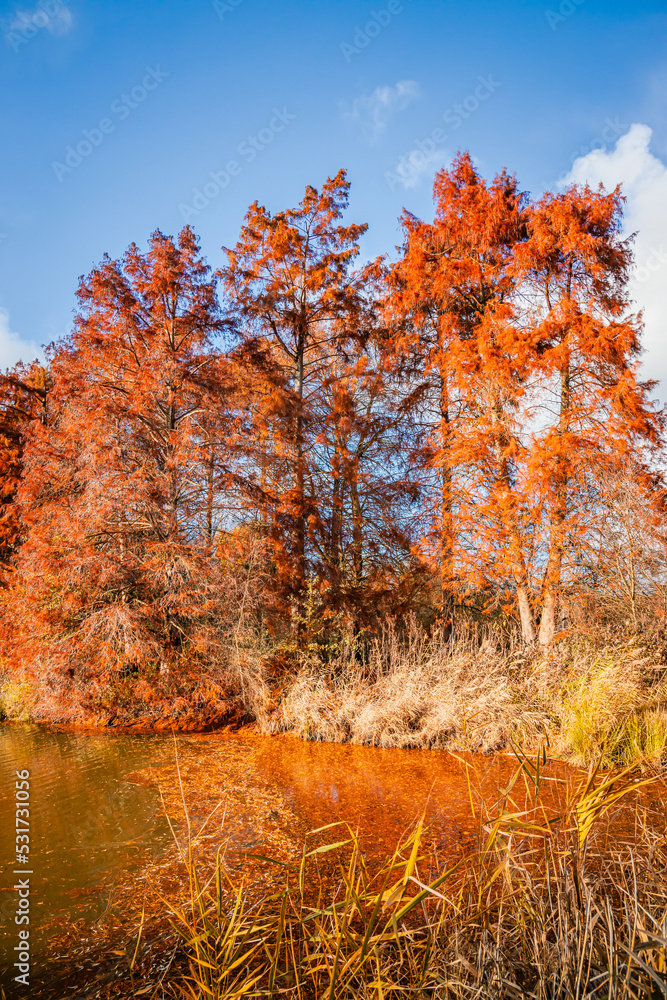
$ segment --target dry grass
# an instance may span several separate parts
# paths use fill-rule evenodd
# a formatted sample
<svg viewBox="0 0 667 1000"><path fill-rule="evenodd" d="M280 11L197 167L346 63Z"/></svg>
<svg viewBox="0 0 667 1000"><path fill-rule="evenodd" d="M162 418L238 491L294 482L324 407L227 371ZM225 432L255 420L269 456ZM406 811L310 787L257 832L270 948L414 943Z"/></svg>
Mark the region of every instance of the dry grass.
<svg viewBox="0 0 667 1000"><path fill-rule="evenodd" d="M658 763L667 747L667 691L664 666L656 665L654 656L632 642L607 648L562 644L548 654L522 649L502 650L488 637L482 642L472 635L446 642L438 633L429 638L415 629L401 638L390 627L362 656L352 639L331 657L305 657L271 713L267 712L265 686L255 712L263 731L292 731L306 739L374 745L379 747L458 748L487 752L513 744L530 751L546 738L555 752L585 766L602 755L606 764L628 764L648 758Z"/></svg>
<svg viewBox="0 0 667 1000"><path fill-rule="evenodd" d="M360 663L344 653L324 669L319 664L304 666L295 678L270 724L272 728L293 730L305 738L392 747L434 747L457 746L486 751L504 746L523 731L527 739L539 739L549 718L537 704L529 707L521 691L523 662L502 660L481 648L477 653L467 649L453 653L447 645L416 638L404 646L392 635L382 644L373 645L367 662Z"/></svg>
<svg viewBox="0 0 667 1000"><path fill-rule="evenodd" d="M553 692L552 699L559 721L558 740L563 751L577 764L585 765L600 758L608 765L627 765L646 759L655 764L660 763L667 744L667 690L664 666L655 663L646 650L632 644L578 656L571 664L564 685Z"/></svg>
<svg viewBox="0 0 667 1000"><path fill-rule="evenodd" d="M523 759L504 797L482 827L478 849L445 865L427 847L422 822L375 872L368 869L353 830L325 828L312 834L334 833L335 843L308 842L296 864L279 864L274 884L260 900L252 900L219 859L208 877L202 876L189 846L184 859L190 874L188 899L168 906L189 960L189 974L171 981L165 994L187 1000L276 997L298 1000L388 1000L408 996L448 1000L474 998L556 1000L647 1000L667 995L667 873L663 835L644 823L631 846L609 848L601 819L638 785L626 771L600 783L593 774L583 782L561 815L548 815L539 803L540 767ZM531 808L519 812L511 791L517 783L527 786Z"/></svg>

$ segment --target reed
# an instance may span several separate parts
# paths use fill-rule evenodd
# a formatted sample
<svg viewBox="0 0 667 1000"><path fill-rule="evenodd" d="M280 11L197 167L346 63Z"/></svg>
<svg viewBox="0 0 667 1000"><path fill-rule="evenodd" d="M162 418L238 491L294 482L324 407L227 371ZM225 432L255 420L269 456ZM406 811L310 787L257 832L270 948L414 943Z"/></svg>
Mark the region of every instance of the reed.
<svg viewBox="0 0 667 1000"><path fill-rule="evenodd" d="M480 823L477 847L443 864L422 819L384 862L372 867L366 861L356 832L340 823L311 832L298 859L292 863L276 862L272 888L258 898L219 854L205 877L189 839L183 855L189 875L189 895L185 905L167 905L189 963L189 973L169 985L170 995L189 1000L268 997L395 1000L409 996L425 998L505 998L639 1000L667 995L667 873L664 831L654 829L646 816L636 831L633 845L624 847L605 835L605 817L657 777L637 779L629 769L601 777L596 767L567 798L559 814L544 807L540 794L545 755L533 761L518 753L517 770L495 809Z"/></svg>
<svg viewBox="0 0 667 1000"><path fill-rule="evenodd" d="M250 707L262 731L291 731L305 739L396 747L465 749L483 753L505 748L512 742L531 752L547 737L553 752L584 768L602 757L604 766L624 766L649 759L656 764L667 755L667 672L660 647L648 641L590 642L578 636L559 642L550 652L501 642L489 632L463 632L448 638L436 630L429 636L416 626L399 635L390 623L380 635L361 649L355 636L348 637L330 654L315 653L304 659L287 684L282 686L272 712L266 710L267 699Z"/></svg>

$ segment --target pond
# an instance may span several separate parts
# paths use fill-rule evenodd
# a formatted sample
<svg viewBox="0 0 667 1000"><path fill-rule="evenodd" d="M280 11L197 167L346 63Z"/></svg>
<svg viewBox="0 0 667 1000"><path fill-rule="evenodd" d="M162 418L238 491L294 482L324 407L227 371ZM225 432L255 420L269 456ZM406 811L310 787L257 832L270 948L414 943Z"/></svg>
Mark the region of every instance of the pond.
<svg viewBox="0 0 667 1000"><path fill-rule="evenodd" d="M3 934L3 986L7 980L7 958L18 938L16 882L27 877L12 874L22 866L16 863L15 792L16 770L30 772L29 828L30 848L30 888L30 944L35 963L48 947L52 930L60 921L97 920L105 910L110 883L118 870L142 865L165 849L171 837L156 787L130 783L125 777L128 771L144 766L155 758L155 745L166 742L158 737L57 732L43 726L0 726L0 817L0 846L3 863L0 897L0 918Z"/></svg>
<svg viewBox="0 0 667 1000"><path fill-rule="evenodd" d="M132 902L141 910L134 887L157 884L162 869L174 873L161 861L174 846L165 808L179 837L187 830L182 801L186 800L191 827L215 850L223 843L233 863L239 851L256 851L276 857L294 857L308 831L344 820L357 832L366 856L385 857L423 813L429 826L429 837L446 854L475 841L516 771L518 761L510 756L483 757L437 751L413 751L305 742L290 736L262 736L248 732L175 737L99 732L60 732L47 727L0 725L0 758L2 765L0 844L3 858L0 916L3 926L3 985L12 979L10 953L18 937L16 880L15 771L30 771L30 939L33 967L48 967L48 953L57 932L79 920L82 927L100 924L111 910L115 888L122 882L126 896L115 895L116 912ZM558 811L577 773L556 762L549 762L543 777L541 800ZM513 794L521 808L521 781ZM319 835L342 839L335 830Z"/></svg>

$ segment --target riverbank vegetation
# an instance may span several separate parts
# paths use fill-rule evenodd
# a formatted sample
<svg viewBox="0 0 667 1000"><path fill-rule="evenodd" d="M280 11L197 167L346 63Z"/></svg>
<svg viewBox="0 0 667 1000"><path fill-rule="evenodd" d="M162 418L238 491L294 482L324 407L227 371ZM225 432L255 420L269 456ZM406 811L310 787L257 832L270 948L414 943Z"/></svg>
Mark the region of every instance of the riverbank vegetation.
<svg viewBox="0 0 667 1000"><path fill-rule="evenodd" d="M169 907L188 959L189 972L171 983L172 995L187 999L275 996L347 998L416 996L438 998L557 998L603 997L607 1000L647 1000L664 994L667 980L666 951L667 874L662 831L634 825L635 842L610 844L599 819L637 786L624 775L598 785L592 775L573 795L561 815L550 814L539 801L540 763L534 764L525 761L485 824L480 824L479 850L444 862L427 840L422 822L383 864L367 864L354 831L339 823L324 831L336 843L305 844L301 861L291 866L281 863L271 891L258 901L248 897L242 884L230 878L218 856L213 871L204 876L190 849L184 859L189 878L188 902ZM532 784L532 798L518 806L525 784ZM331 850L338 853L337 867L326 865Z"/></svg>
<svg viewBox="0 0 667 1000"><path fill-rule="evenodd" d="M607 1000L648 1000L664 994L667 977L667 863L660 775L637 780L627 769L603 778L600 771L556 777L543 751L531 760L519 754L517 768L494 794L481 792L475 767L463 760L474 835L452 841L420 820L386 857L359 832L340 822L310 832L302 846L274 859L241 851L234 836L227 843L223 827L211 840L209 824L189 820L186 803L198 790L178 778L183 806L173 815L175 847L171 863L161 863L162 884L144 899L133 933L109 955L89 955L91 985L78 978L88 994L103 997L147 996L157 1000L221 1000L234 997L341 998L418 996L433 998L562 998L603 997ZM58 995L76 995L63 977Z"/></svg>
<svg viewBox="0 0 667 1000"><path fill-rule="evenodd" d="M259 703L255 709L265 731L294 731L305 738L391 747L440 748L489 752L514 745L532 753L546 739L551 752L583 767L600 758L605 766L661 761L667 749L667 673L659 651L649 649L636 640L602 646L579 639L574 649L563 642L548 655L532 652L521 645L514 649L498 650L489 640L445 641L441 632L427 637L418 632L399 638L391 631L371 646L368 657L360 662L348 646L325 665L321 661L302 665L286 688L276 709L264 716Z"/></svg>
<svg viewBox="0 0 667 1000"><path fill-rule="evenodd" d="M189 226L174 239L155 231L145 252L133 243L119 261L107 257L80 281L73 332L47 350L46 364L21 364L0 378L0 529L3 714L87 724L199 727L254 720L265 729L295 729L307 737L414 746L465 745L485 749L547 737L581 760L600 749L622 762L632 747L654 759L664 750L663 632L666 603L662 416L639 372L642 324L629 298L633 246L622 234L622 194L578 187L532 200L506 171L485 182L466 153L435 178L433 222L404 213L399 256L359 263L365 226L343 222L350 187L342 170L292 209L272 213L256 202L249 208L238 239L212 274Z"/></svg>

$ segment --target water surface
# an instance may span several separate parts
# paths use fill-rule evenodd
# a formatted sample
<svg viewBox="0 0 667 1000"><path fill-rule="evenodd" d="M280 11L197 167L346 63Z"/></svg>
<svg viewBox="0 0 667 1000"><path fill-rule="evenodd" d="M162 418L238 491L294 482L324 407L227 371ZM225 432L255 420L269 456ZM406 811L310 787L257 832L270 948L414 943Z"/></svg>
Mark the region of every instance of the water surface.
<svg viewBox="0 0 667 1000"><path fill-rule="evenodd" d="M22 867L16 863L14 780L18 769L30 771L30 864L24 868L33 872L30 876L30 943L36 960L47 948L52 932L60 921L95 921L104 913L115 878L134 866L140 866L161 853L169 842L169 831L155 786L134 784L125 778L126 773L154 761L156 747L166 744L164 738L79 732L57 732L42 726L1 725L0 730L0 855L3 861L0 888L0 918L3 934L2 966L19 937L16 922L17 894L13 887L19 877L12 873Z"/></svg>
<svg viewBox="0 0 667 1000"><path fill-rule="evenodd" d="M0 845L3 867L0 888L0 920L3 926L4 983L8 977L8 956L18 939L16 927L14 785L16 770L30 770L31 942L34 962L44 970L65 925L71 930L64 949L69 961L81 941L85 951L86 927L102 927L113 916L126 915L134 934L143 899L158 892L182 894L165 806L181 839L187 828L182 804L186 800L191 829L210 852L222 849L244 874L252 866L238 852L257 851L283 860L296 857L309 830L344 821L356 831L368 860L384 859L423 814L429 827L428 837L444 857L472 844L484 834L484 823L497 809L517 769L517 760L509 756L484 757L438 751L415 751L304 742L291 736L262 736L248 732L171 737L100 732L57 732L47 727L0 725ZM583 777L558 762L549 762L542 777L541 802L553 815L561 809L570 788ZM615 839L633 841L635 810L613 818ZM519 780L511 792L518 811L526 804L526 786ZM259 893L265 891L273 869L263 868L255 880ZM340 831L330 830L318 836L331 841L340 839ZM114 976L129 961L121 956ZM657 809L665 809L653 792ZM80 936L71 938L73 925Z"/></svg>

